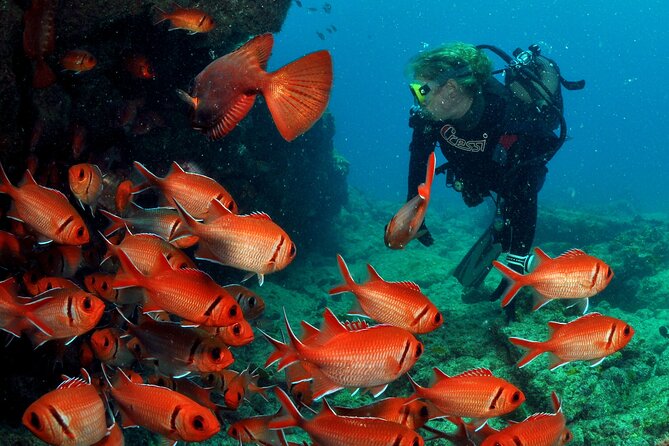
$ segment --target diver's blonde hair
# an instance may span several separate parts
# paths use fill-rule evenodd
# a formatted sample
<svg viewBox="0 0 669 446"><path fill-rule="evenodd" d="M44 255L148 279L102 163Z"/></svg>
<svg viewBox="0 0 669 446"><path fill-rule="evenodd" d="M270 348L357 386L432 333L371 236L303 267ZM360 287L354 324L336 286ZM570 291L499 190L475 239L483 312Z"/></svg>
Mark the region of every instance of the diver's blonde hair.
<svg viewBox="0 0 669 446"><path fill-rule="evenodd" d="M463 73L463 75L454 77L461 86L472 93L480 92L483 86L492 75L492 63L485 53L469 43L456 42L439 46L419 53L410 60L406 70L409 78L414 79L418 78L445 82L448 78L449 73Z"/></svg>

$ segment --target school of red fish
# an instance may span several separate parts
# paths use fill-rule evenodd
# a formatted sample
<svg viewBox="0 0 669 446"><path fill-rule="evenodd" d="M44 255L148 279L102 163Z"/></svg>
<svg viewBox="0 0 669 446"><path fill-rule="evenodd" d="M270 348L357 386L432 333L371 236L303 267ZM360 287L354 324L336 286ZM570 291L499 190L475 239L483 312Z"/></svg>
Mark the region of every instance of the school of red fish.
<svg viewBox="0 0 669 446"><path fill-rule="evenodd" d="M199 268L197 261L208 261L234 268L263 283L265 276L288 267L298 252L290 236L265 213L238 214L238 205L225 187L206 175L189 172L175 162L162 178L137 161L133 167L144 180L137 185L128 180L115 185L113 208L99 201L107 184L100 167L87 163L70 166L67 177L71 195L38 183L28 169L16 186L0 164L0 193L10 196L11 208L6 214L9 231L0 231L0 260L12 274L0 283L0 328L16 337L28 336L36 348L47 342L69 343L82 336L81 377L65 377L61 385L32 403L23 414L22 423L37 437L51 445L124 445L123 428L141 427L159 436L165 444L205 441L221 431L230 411L236 410L254 393L267 400L273 393L281 410L229 423L227 434L241 444L289 445L284 430L301 428L316 446L370 445L417 446L439 438L457 445L559 446L573 440L557 393L550 393L554 411L535 414L497 431L488 425L488 420L511 414L525 402L525 393L514 384L484 368L464 370L451 377L435 366L429 386L418 383L408 374L425 351L419 336L447 324L438 308L413 281L388 282L368 263L368 281L356 283L342 255L336 259L344 283L329 290L330 294L352 293L355 299L349 314L368 319L343 321L326 307L319 328L303 320L298 336L284 311L286 339L256 328L274 349L264 365L285 372L285 382L261 387L257 370L232 371L235 350L255 341L253 323L266 307L261 297L241 284L220 284ZM326 109L332 82L331 55L323 50L303 57L271 74L265 71L273 43L271 34L256 36L235 51L212 62L195 79L192 91L178 93L191 107L193 127L213 139L224 137L246 116L258 94L262 94L281 135L289 141L306 132ZM588 361L592 367L627 345L635 331L622 320L588 311L588 299L605 289L614 272L603 261L575 248L553 259L536 247L537 267L524 276L495 261L494 266L512 282L501 303L506 307L522 287L532 287L536 311L552 300L580 303L584 315L569 322L549 322L550 336L545 342L511 337L509 342L528 351L517 365L522 368L546 351L550 356L550 370L574 361ZM44 58L54 46L53 12L45 2L35 1L25 17L24 51L36 64L33 86L43 88L56 81ZM424 182L386 227L385 245L400 250L417 237L427 209L436 162L432 153ZM332 407L325 397L342 389L361 390L379 398L389 384L405 376L413 388L411 396L383 398L363 407ZM213 19L198 9L175 8L172 12L160 11L156 23L169 20L171 28L196 33L214 29ZM65 70L81 72L95 68L96 57L84 50L70 50L60 61ZM89 216L80 214L72 202L110 220L107 229L93 232ZM132 197L152 188L161 199L156 208L141 208ZM141 78L153 75L138 55L127 63ZM434 419L446 419L454 426L446 433L427 424ZM306 416L299 410L318 404L321 409ZM183 250L195 247L193 259Z"/></svg>

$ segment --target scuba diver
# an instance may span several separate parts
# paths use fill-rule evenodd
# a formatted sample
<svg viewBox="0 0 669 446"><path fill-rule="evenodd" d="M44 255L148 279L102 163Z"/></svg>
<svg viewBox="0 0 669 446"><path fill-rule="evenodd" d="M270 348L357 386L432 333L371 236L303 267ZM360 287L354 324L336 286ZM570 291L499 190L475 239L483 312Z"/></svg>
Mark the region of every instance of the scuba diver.
<svg viewBox="0 0 669 446"><path fill-rule="evenodd" d="M492 46L475 46L463 43L455 43L420 52L408 63L407 74L412 81L410 88L416 104L410 111L409 125L413 129L408 174L408 200L412 197L424 176L429 155L438 144L448 163L437 168L437 173L446 173L446 184L461 194L466 205L472 207L481 204L486 197L491 197L496 205L495 219L455 269L454 275L467 290L475 289L482 283L492 266L492 261L505 252L504 264L523 275L528 272L537 219L537 199L547 173L546 165L566 139L566 127L562 113L561 85L568 89L582 89L585 81L571 82L563 80L556 63L540 54L540 48L534 44L527 51L516 50L513 57ZM504 59L508 66L493 73L493 65L483 49L490 50ZM504 277L489 299L498 300L509 284ZM417 240L429 247L434 241L425 223L421 230L425 233ZM493 75L504 72L504 85Z"/></svg>

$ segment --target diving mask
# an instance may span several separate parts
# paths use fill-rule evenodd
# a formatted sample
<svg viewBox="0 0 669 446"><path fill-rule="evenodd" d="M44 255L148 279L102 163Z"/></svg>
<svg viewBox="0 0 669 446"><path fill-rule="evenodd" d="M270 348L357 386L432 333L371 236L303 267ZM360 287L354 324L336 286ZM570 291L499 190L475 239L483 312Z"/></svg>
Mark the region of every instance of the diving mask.
<svg viewBox="0 0 669 446"><path fill-rule="evenodd" d="M418 83L409 83L409 87L414 98L416 105L422 106L425 102L425 98L427 94L432 90L427 83L422 85Z"/></svg>

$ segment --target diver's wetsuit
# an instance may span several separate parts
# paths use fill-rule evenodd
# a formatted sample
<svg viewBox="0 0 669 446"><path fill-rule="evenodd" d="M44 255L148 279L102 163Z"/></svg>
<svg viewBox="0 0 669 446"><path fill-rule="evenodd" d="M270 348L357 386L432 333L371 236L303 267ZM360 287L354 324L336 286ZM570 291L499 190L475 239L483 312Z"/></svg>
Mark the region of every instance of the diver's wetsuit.
<svg viewBox="0 0 669 446"><path fill-rule="evenodd" d="M459 120L435 122L423 117L416 108L412 109L409 125L414 129L411 143L408 182L408 199L416 194L417 186L424 180L428 157L438 143L448 162L448 175L454 180L459 180L463 185L462 196L468 206L477 206L489 192L493 191L503 198L502 216L508 223L499 238L504 251L519 255L527 255L534 239L537 215L537 195L543 184L547 170L541 155L551 151L559 139L551 130L534 125L526 112L527 108L517 103L496 79L492 78L484 87L482 94L476 96L469 111Z"/></svg>

